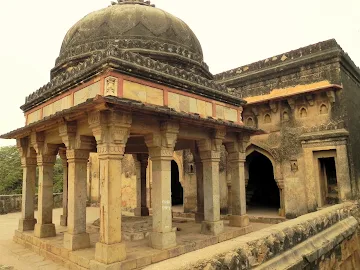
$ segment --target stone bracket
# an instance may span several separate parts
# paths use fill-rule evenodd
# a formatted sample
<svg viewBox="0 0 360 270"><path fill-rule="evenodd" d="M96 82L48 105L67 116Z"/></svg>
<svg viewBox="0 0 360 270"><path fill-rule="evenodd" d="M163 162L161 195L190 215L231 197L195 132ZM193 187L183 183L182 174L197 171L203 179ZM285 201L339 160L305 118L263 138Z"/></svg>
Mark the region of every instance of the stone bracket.
<svg viewBox="0 0 360 270"><path fill-rule="evenodd" d="M275 113L278 111L278 103L274 101L269 101L269 106L272 112Z"/></svg>
<svg viewBox="0 0 360 270"><path fill-rule="evenodd" d="M312 94L309 94L305 96L306 99L309 105L312 106L314 105L314 98Z"/></svg>
<svg viewBox="0 0 360 270"><path fill-rule="evenodd" d="M330 91L326 91L326 94L329 99L330 103L333 103L331 104L335 103L335 91L333 90L328 90Z"/></svg>
<svg viewBox="0 0 360 270"><path fill-rule="evenodd" d="M288 104L292 111L293 110L295 109L295 99L293 98L288 98L287 100Z"/></svg>

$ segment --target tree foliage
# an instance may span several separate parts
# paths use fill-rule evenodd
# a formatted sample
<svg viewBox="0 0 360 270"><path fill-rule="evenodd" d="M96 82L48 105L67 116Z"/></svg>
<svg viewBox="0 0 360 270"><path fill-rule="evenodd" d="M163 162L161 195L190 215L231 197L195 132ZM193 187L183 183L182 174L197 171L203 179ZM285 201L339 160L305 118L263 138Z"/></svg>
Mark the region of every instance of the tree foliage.
<svg viewBox="0 0 360 270"><path fill-rule="evenodd" d="M0 147L0 195L21 194L22 192L22 172L20 156L18 150L16 146L6 146L4 147ZM63 172L61 159L58 156L54 167L54 193L62 192Z"/></svg>

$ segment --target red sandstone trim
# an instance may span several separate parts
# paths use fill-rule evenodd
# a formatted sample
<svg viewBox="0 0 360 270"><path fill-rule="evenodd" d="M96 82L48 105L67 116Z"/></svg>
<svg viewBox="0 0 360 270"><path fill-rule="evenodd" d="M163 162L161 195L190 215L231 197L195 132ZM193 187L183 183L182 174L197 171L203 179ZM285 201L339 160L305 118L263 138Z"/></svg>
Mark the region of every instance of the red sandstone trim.
<svg viewBox="0 0 360 270"><path fill-rule="evenodd" d="M105 82L104 76L102 76L100 80L100 95L104 96Z"/></svg>
<svg viewBox="0 0 360 270"><path fill-rule="evenodd" d="M215 119L216 117L216 105L217 105L214 101L210 102L212 103L212 114Z"/></svg>
<svg viewBox="0 0 360 270"><path fill-rule="evenodd" d="M121 77L117 77L118 79L118 97L123 98L124 90L123 91L124 85L124 81Z"/></svg>
<svg viewBox="0 0 360 270"><path fill-rule="evenodd" d="M169 90L165 89L163 91L163 96L164 106L167 106L168 108L168 91Z"/></svg>

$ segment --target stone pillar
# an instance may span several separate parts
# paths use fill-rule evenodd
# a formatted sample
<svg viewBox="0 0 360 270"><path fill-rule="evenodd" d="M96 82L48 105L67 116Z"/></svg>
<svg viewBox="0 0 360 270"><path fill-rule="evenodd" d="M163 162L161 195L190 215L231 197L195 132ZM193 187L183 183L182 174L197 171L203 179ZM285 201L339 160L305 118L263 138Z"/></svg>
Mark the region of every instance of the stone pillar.
<svg viewBox="0 0 360 270"><path fill-rule="evenodd" d="M38 188L38 206L37 223L35 224L34 233L35 236L41 238L52 237L56 235L55 226L52 221L53 203L53 176L54 166L56 159L56 155L58 151L58 146L47 143L45 139L44 133L31 133L31 143L36 151L37 155L37 163L39 171Z"/></svg>
<svg viewBox="0 0 360 270"><path fill-rule="evenodd" d="M19 221L18 231L24 231L33 230L36 223L36 219L34 217L34 206L35 192L36 170L36 154L35 150L30 148L28 142L28 138L17 140L17 145L20 153L21 159L21 163L23 170L22 200L22 205L21 218Z"/></svg>
<svg viewBox="0 0 360 270"><path fill-rule="evenodd" d="M175 230L172 226L171 195L171 161L173 158L174 147L177 139L177 135L179 131L179 127L177 123L166 122L161 125L160 134L150 134L145 137L145 141L148 147L150 158L152 162L152 193L151 197L152 201L153 219L153 230L150 236L150 245L154 248L164 250L176 246L176 234Z"/></svg>
<svg viewBox="0 0 360 270"><path fill-rule="evenodd" d="M198 153L194 155L195 167L196 171L197 195L197 210L195 214L195 219L196 223L202 223L203 220L204 222L204 197L203 176L203 164L200 157Z"/></svg>
<svg viewBox="0 0 360 270"><path fill-rule="evenodd" d="M246 212L246 194L245 171L245 159L246 161L245 147L243 139L239 136L237 141L230 143L225 144L226 148L228 152L228 162L230 163L231 173L231 205L232 213L229 218L230 222L230 226L240 227L244 227L249 225L249 218Z"/></svg>
<svg viewBox="0 0 360 270"><path fill-rule="evenodd" d="M78 134L76 122L70 122L64 124L59 127L59 134L66 147L66 155L68 166L68 202L67 206L68 210L67 225L67 232L64 233L64 248L71 250L76 250L86 248L90 246L90 240L89 235L86 231L86 213L87 191L87 166L90 150L94 147L94 143L92 137L88 137Z"/></svg>
<svg viewBox="0 0 360 270"><path fill-rule="evenodd" d="M204 234L218 235L220 233L224 230L223 222L220 218L220 203L219 170L220 155L221 149L222 141L225 135L225 130L217 130L214 135L214 138L202 140L197 142L203 166L203 178L204 200L204 220L202 223L201 232Z"/></svg>
<svg viewBox="0 0 360 270"><path fill-rule="evenodd" d="M149 216L149 210L147 206L147 202L146 177L146 172L148 164L148 154L137 154L134 158L136 166L137 176L137 208L134 210L135 216Z"/></svg>
<svg viewBox="0 0 360 270"><path fill-rule="evenodd" d="M116 263L126 259L126 253L125 244L122 240L121 226L122 222L122 214L121 203L122 199L121 188L121 180L122 168L121 163L124 157L125 149L128 138L130 134L130 128L132 120L131 115L123 113L106 111L104 112L93 112L89 117L89 123L97 142L97 148L100 166L101 191L100 208L100 235L99 242L96 243L95 254L95 258L96 262L92 262L89 268L100 269L107 269L105 265Z"/></svg>
<svg viewBox="0 0 360 270"><path fill-rule="evenodd" d="M284 181L282 180L277 179L275 180L279 189L280 201L279 215L284 217L285 215L285 207L284 198L285 200L284 195Z"/></svg>
<svg viewBox="0 0 360 270"><path fill-rule="evenodd" d="M349 162L346 141L344 141L343 144L337 146L336 151L335 166L336 164L336 172L337 182L339 190L339 196L340 202L344 202L344 201L352 199L351 179L350 175Z"/></svg>
<svg viewBox="0 0 360 270"><path fill-rule="evenodd" d="M63 226L67 226L68 210L68 164L66 154L66 149L62 149L64 148L60 149L59 150L59 155L62 160L63 176L63 213L60 217L60 225Z"/></svg>
<svg viewBox="0 0 360 270"><path fill-rule="evenodd" d="M68 161L68 224L67 232L64 233L64 248L71 250L76 250L90 247L90 240L89 235L86 231L86 213L87 191L87 164L89 156L89 150L81 150L78 149L74 150L67 150L66 153Z"/></svg>

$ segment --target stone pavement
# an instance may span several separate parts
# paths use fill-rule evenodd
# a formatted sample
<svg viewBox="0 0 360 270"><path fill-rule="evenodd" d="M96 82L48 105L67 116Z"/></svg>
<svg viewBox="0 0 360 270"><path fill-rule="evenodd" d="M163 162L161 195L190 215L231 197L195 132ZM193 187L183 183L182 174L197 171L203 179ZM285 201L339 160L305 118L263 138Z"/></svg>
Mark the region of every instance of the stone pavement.
<svg viewBox="0 0 360 270"><path fill-rule="evenodd" d="M8 270L12 269L17 270L37 269L56 270L63 270L68 269L35 253L29 249L24 248L22 245L17 244L12 240L15 230L18 226L18 221L22 213L12 213L5 215L0 215L0 270ZM92 223L99 218L99 209L95 207L89 207L87 210L87 223ZM53 221L57 226L60 222L60 216L62 213L62 209L54 209L53 214ZM270 224L252 223L253 229L256 231L270 226ZM123 212L124 215L131 215L131 213ZM187 226L185 222L182 226ZM181 231L177 233L181 235ZM185 237L192 237L190 235Z"/></svg>
<svg viewBox="0 0 360 270"><path fill-rule="evenodd" d="M37 269L56 270L65 270L67 269L45 258L25 248L21 245L14 243L12 240L14 232L18 225L18 221L22 213L12 213L5 215L0 215L0 270L31 270ZM87 221L95 220L98 218L99 212L98 208L87 208ZM62 209L54 209L53 214L53 220L55 224L60 224L60 216L62 213Z"/></svg>

